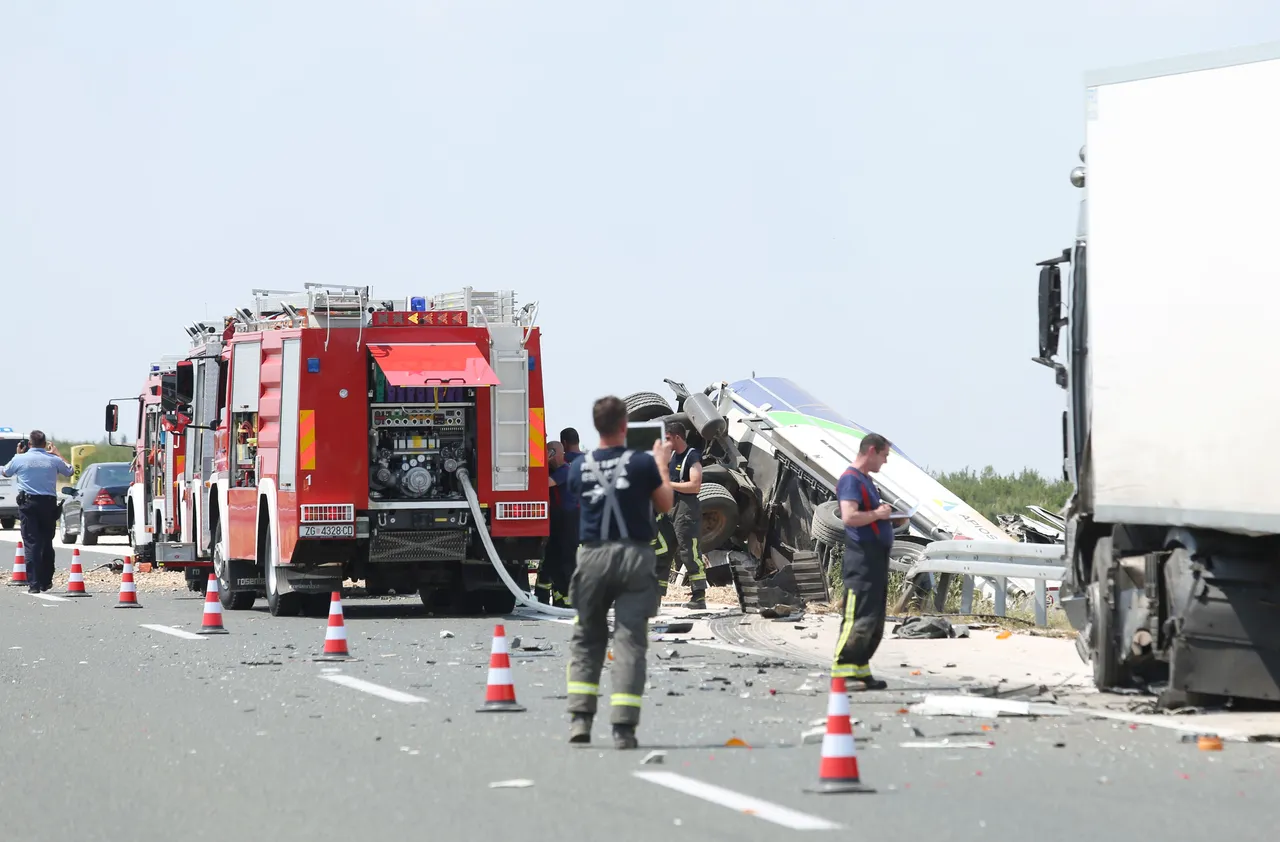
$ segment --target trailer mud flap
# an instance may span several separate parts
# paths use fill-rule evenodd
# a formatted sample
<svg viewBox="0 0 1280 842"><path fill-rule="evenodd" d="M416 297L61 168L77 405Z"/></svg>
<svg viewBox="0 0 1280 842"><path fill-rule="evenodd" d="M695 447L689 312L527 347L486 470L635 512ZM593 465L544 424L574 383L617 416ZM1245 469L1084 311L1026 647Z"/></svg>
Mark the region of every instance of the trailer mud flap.
<svg viewBox="0 0 1280 842"><path fill-rule="evenodd" d="M1177 630L1170 651L1170 686L1191 693L1280 701L1280 573L1273 564L1219 557L1208 560L1202 567L1193 563L1185 549L1173 552L1164 570Z"/></svg>

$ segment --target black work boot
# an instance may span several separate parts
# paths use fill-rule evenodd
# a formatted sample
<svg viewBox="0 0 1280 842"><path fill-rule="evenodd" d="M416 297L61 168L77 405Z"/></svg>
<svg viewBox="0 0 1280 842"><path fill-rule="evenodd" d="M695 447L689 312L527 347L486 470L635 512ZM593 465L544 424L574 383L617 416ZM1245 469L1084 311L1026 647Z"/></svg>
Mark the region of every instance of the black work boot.
<svg viewBox="0 0 1280 842"><path fill-rule="evenodd" d="M614 724L613 729L614 748L620 750L634 749L638 747L638 742L636 736L636 727L633 725Z"/></svg>
<svg viewBox="0 0 1280 842"><path fill-rule="evenodd" d="M868 675L867 677L849 679L846 683L849 689L856 691L885 690L888 686L886 682Z"/></svg>
<svg viewBox="0 0 1280 842"><path fill-rule="evenodd" d="M589 744L591 740L591 731L593 718L590 714L574 713L571 721L569 742L572 744Z"/></svg>
<svg viewBox="0 0 1280 842"><path fill-rule="evenodd" d="M705 591L694 591L691 595L691 600L682 606L687 609L702 610L706 610Z"/></svg>

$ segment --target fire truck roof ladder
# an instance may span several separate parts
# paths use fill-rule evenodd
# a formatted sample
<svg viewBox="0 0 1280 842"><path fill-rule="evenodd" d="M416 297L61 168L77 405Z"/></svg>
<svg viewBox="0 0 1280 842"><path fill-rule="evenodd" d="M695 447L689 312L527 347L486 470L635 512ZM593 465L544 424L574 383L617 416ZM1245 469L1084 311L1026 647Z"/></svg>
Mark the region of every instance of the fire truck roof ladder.
<svg viewBox="0 0 1280 842"><path fill-rule="evenodd" d="M515 292L510 290L501 290L489 292L476 291L468 286L457 292L443 293L432 296L428 299L428 307L432 310L465 310L480 327L492 324L516 324L525 329L520 343L522 348L527 343L536 322L538 302L532 302L517 310Z"/></svg>
<svg viewBox="0 0 1280 842"><path fill-rule="evenodd" d="M326 328L325 347L327 351L330 330L335 327L342 328L356 327L361 331L356 343L359 348L368 313L370 290L368 286L339 285L305 283L303 292L286 290L254 289L254 309L238 308L236 314L241 324L240 330L251 331L279 329L283 327Z"/></svg>
<svg viewBox="0 0 1280 842"><path fill-rule="evenodd" d="M515 323L517 320L515 292L510 290L503 290L488 292L476 291L468 285L460 291L438 294L430 297L428 307L432 310L464 310L470 315L479 317L480 323Z"/></svg>

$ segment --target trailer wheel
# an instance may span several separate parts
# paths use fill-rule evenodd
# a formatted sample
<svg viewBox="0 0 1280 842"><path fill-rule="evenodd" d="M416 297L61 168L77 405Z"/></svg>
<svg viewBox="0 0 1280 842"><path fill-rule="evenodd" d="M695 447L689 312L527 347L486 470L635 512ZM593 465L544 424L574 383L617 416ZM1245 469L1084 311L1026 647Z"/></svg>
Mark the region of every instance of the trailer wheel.
<svg viewBox="0 0 1280 842"><path fill-rule="evenodd" d="M717 483L703 482L698 493L702 518L699 541L699 550L704 553L719 549L730 539L737 529L739 521L739 508L735 497L726 487Z"/></svg>
<svg viewBox="0 0 1280 842"><path fill-rule="evenodd" d="M626 406L628 421L636 423L655 420L671 414L672 410L666 399L657 393L647 392L639 392L627 396L624 400Z"/></svg>
<svg viewBox="0 0 1280 842"><path fill-rule="evenodd" d="M845 527L840 517L840 505L838 500L832 500L820 504L816 507L811 521L810 532L812 538L820 543L836 547L843 547L846 540Z"/></svg>
<svg viewBox="0 0 1280 842"><path fill-rule="evenodd" d="M1119 661L1114 629L1113 614L1115 598L1114 570L1116 566L1112 538L1108 536L1098 539L1094 548L1090 583L1086 592L1089 610L1088 640L1095 685L1100 691L1122 684L1124 676Z"/></svg>

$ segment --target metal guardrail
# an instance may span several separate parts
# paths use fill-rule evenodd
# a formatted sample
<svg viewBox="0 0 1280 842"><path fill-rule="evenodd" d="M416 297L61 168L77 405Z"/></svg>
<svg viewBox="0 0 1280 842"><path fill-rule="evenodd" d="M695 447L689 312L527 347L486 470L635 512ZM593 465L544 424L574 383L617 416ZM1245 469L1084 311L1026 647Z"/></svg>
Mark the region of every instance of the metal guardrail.
<svg viewBox="0 0 1280 842"><path fill-rule="evenodd" d="M1047 626L1047 582L1061 582L1066 573L1064 546L1059 544L1033 544L990 541L937 541L926 546L922 556L912 563L906 574L908 581L920 573L949 573L962 575L961 613L972 613L975 578L991 580L995 587L995 614L1006 617L1008 579L1033 580L1035 593L1035 621L1037 626Z"/></svg>

